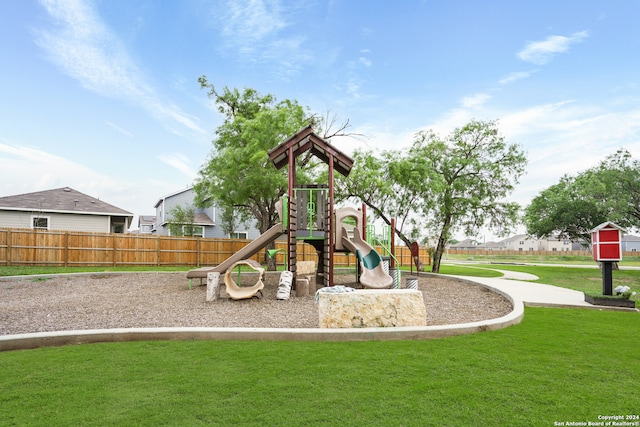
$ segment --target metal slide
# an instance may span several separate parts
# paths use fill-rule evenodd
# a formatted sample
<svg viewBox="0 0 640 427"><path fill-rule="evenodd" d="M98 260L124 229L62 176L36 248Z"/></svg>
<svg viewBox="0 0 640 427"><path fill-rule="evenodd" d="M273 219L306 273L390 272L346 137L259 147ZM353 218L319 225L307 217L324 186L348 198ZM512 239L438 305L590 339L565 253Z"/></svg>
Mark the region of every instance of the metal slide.
<svg viewBox="0 0 640 427"><path fill-rule="evenodd" d="M272 242L284 233L283 227L282 223L278 223L268 230L220 264L214 267L205 267L189 271L186 278L206 278L208 272L216 272L223 273L236 262L246 259L258 252L268 244Z"/></svg>
<svg viewBox="0 0 640 427"><path fill-rule="evenodd" d="M361 238L359 230L357 227L353 230L354 234L353 240L349 239L346 229L342 228L342 242L343 246L357 257L360 263L362 273L360 278L360 282L365 288L380 289L390 288L393 283L393 279L389 274L385 272L382 262L381 256L376 252L374 248Z"/></svg>

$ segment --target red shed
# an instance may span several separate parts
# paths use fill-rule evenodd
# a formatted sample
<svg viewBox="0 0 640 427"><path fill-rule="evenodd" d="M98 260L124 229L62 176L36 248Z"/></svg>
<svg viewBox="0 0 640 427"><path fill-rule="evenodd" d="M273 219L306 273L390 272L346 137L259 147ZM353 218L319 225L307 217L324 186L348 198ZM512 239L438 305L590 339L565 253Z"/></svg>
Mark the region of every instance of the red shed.
<svg viewBox="0 0 640 427"><path fill-rule="evenodd" d="M596 261L609 261L613 262L622 260L622 235L624 231L621 227L611 222L606 222L599 225L591 231L593 258Z"/></svg>

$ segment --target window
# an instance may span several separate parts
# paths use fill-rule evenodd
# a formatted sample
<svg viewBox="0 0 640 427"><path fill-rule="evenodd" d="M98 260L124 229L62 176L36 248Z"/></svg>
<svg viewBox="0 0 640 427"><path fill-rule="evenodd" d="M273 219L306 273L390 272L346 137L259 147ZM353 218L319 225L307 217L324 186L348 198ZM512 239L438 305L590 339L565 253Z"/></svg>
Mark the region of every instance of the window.
<svg viewBox="0 0 640 427"><path fill-rule="evenodd" d="M182 228L182 235L185 236L191 236L204 237L204 227L200 226L188 225L183 225Z"/></svg>
<svg viewBox="0 0 640 427"><path fill-rule="evenodd" d="M31 228L36 229L43 229L48 230L50 225L49 221L51 217L32 216L31 219Z"/></svg>
<svg viewBox="0 0 640 427"><path fill-rule="evenodd" d="M229 237L233 239L248 239L248 232L239 232L238 231L230 233Z"/></svg>

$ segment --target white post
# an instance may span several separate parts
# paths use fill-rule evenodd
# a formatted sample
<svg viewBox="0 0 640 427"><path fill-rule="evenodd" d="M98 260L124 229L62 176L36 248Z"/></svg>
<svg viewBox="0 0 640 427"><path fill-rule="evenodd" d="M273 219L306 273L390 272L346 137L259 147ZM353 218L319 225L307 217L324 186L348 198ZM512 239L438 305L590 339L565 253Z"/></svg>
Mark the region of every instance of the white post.
<svg viewBox="0 0 640 427"><path fill-rule="evenodd" d="M281 272L279 283L276 295L276 298L280 300L289 300L291 291L293 276L293 272L285 270Z"/></svg>
<svg viewBox="0 0 640 427"><path fill-rule="evenodd" d="M207 287L206 300L207 302L211 301L215 301L219 299L220 293L220 288L219 284L220 274L219 272L208 272L207 275Z"/></svg>

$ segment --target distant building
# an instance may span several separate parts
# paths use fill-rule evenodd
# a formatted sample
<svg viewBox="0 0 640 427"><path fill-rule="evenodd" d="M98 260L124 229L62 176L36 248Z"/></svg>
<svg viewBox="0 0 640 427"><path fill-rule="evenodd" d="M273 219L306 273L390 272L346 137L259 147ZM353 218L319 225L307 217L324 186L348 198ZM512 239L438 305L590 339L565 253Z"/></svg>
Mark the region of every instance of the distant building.
<svg viewBox="0 0 640 427"><path fill-rule="evenodd" d="M153 225L150 232L160 235L171 235L169 224L172 219L171 214L172 210L179 206L183 208L193 207L195 211L192 227L192 235L209 238L227 238L254 239L260 235L259 230L252 224L239 223L236 230L231 233L225 233L219 223L219 209L213 204L205 208L198 208L194 206L195 194L192 186L183 190L169 194L159 199L155 206L156 210L155 217L144 215L145 221L148 224L149 219L153 218ZM140 226L140 232L143 233L142 227L143 223L141 221Z"/></svg>
<svg viewBox="0 0 640 427"><path fill-rule="evenodd" d="M478 249L481 249L491 251L500 251L505 250L505 244L501 241L497 242L489 241L491 242L486 242L479 245L478 244Z"/></svg>
<svg viewBox="0 0 640 427"><path fill-rule="evenodd" d="M638 236L630 235L626 235L622 237L622 249L623 251L634 252L640 252L640 237Z"/></svg>
<svg viewBox="0 0 640 427"><path fill-rule="evenodd" d="M156 219L156 216L148 215L139 215L138 220L138 233L143 234L152 234Z"/></svg>
<svg viewBox="0 0 640 427"><path fill-rule="evenodd" d="M117 207L68 187L3 197L0 197L0 227L7 228L26 228L48 230L61 230L112 233L126 233L130 226L133 218L133 214L123 209Z"/></svg>
<svg viewBox="0 0 640 427"><path fill-rule="evenodd" d="M479 248L479 242L473 239L466 239L457 243L449 245L450 250L451 249L458 250L474 250Z"/></svg>
<svg viewBox="0 0 640 427"><path fill-rule="evenodd" d="M586 248L580 243L576 243L566 239L555 238L537 239L525 234L520 234L509 237L497 242L478 243L475 239L466 239L456 244L448 246L450 249L459 250L473 250L504 251L513 251L524 252L543 251L560 252L576 250L583 250ZM640 251L640 237L636 249Z"/></svg>

